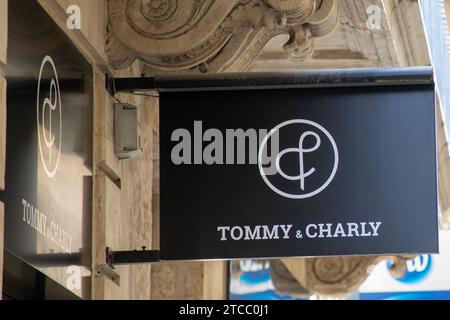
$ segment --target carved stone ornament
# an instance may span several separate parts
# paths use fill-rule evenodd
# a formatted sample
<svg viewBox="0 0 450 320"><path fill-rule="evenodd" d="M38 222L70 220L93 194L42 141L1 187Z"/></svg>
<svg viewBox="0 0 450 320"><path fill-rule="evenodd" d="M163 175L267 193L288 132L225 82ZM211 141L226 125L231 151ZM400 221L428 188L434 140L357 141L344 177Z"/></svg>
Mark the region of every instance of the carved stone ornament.
<svg viewBox="0 0 450 320"><path fill-rule="evenodd" d="M305 294L322 296L327 297L343 298L356 291L368 277L373 267L380 262L387 259L391 259L394 263L390 272L394 277L401 277L405 273L407 260L414 258L414 256L349 256L347 257L332 257L297 259L285 259L281 260L284 267L280 266L280 262L271 262L271 274L274 285L277 289L285 294L299 295L304 296ZM291 283L296 281L296 286Z"/></svg>
<svg viewBox="0 0 450 320"><path fill-rule="evenodd" d="M127 67L137 59L142 60L147 66L147 72L157 73L185 71L190 72L229 72L246 70L269 40L280 34L286 34L291 37L284 47L287 58L303 59L309 57L313 51L313 39L330 33L337 26L338 18L337 0L154 0L108 0L108 22L106 50L112 66L118 69Z"/></svg>

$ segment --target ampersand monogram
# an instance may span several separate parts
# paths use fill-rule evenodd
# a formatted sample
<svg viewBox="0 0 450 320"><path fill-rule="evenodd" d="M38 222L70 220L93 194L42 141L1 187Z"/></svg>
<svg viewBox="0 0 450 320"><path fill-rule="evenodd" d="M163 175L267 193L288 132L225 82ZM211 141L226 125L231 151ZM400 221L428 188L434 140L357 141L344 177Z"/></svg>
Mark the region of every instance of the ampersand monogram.
<svg viewBox="0 0 450 320"><path fill-rule="evenodd" d="M37 119L38 137L39 151L44 170L48 177L53 178L57 171L59 164L61 149L62 127L62 112L61 97L58 77L55 65L51 57L47 55L43 60L40 68L37 92Z"/></svg>
<svg viewBox="0 0 450 320"><path fill-rule="evenodd" d="M295 119L281 123L269 132L260 145L258 157L258 163L260 174L267 185L275 192L284 197L294 199L303 199L311 197L318 194L327 188L334 178L338 168L339 160L339 155L337 146L335 141L331 134L322 126L310 120L299 119ZM262 166L263 155L266 151L269 141L276 132L280 142L280 152L276 155L270 155L275 162L276 174L270 173ZM283 149L283 139L287 137L286 141L295 141L295 145L287 146Z"/></svg>

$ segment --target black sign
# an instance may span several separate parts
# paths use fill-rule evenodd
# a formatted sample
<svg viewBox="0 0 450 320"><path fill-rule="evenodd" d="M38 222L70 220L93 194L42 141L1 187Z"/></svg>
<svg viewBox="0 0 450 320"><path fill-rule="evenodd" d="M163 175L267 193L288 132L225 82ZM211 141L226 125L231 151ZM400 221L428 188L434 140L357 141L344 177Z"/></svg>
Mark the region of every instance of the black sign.
<svg viewBox="0 0 450 320"><path fill-rule="evenodd" d="M5 248L26 262L37 268L79 296L89 297L91 250L92 154L92 69L88 63L36 1L16 0L9 3L9 25L8 62L6 72L8 84L7 101L7 142L5 228Z"/></svg>
<svg viewBox="0 0 450 320"><path fill-rule="evenodd" d="M268 88L245 90L219 90L221 80L211 81L212 90L201 89L181 92L161 92L160 112L161 164L161 259L165 260L354 255L418 253L438 253L437 191L434 88L431 82L418 84L403 82L401 73L387 76L388 81L372 81L356 84L337 77L334 81L343 83L326 87ZM357 79L362 74L355 71Z"/></svg>

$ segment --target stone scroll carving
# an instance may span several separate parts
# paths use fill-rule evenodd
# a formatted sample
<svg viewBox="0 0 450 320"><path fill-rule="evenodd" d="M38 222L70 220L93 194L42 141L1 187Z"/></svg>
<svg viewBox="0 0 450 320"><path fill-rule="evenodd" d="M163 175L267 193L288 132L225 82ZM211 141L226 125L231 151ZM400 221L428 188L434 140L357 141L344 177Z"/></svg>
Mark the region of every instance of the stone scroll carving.
<svg viewBox="0 0 450 320"><path fill-rule="evenodd" d="M296 295L314 295L312 294L328 297L345 297L356 291L367 278L375 265L384 260L391 259L393 263L391 274L397 277L401 277L405 271L406 261L413 258L413 256L348 256L344 257L331 257L300 259L284 259L279 262L275 261L271 262L271 272L274 284L277 289L286 294L289 293Z"/></svg>
<svg viewBox="0 0 450 320"><path fill-rule="evenodd" d="M148 72L158 73L177 72L229 72L246 70L269 40L278 35L285 34L289 35L289 40L284 47L287 58L302 59L309 57L313 51L314 38L329 34L338 24L338 7L335 0L123 0L108 0L108 18L106 50L112 66L118 69L127 67L138 58L146 64Z"/></svg>

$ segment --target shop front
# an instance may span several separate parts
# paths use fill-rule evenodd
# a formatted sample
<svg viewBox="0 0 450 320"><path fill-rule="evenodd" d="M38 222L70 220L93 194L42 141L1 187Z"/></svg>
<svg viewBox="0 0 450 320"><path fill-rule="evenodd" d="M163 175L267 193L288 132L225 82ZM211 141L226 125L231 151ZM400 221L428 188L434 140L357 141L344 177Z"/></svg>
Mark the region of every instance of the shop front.
<svg viewBox="0 0 450 320"><path fill-rule="evenodd" d="M2 194L5 201L5 239L4 296L10 299L33 298L90 297L91 253L92 154L92 68L63 32L37 2L24 0L9 1L8 26L8 63L4 71L8 82L7 103L6 191Z"/></svg>

